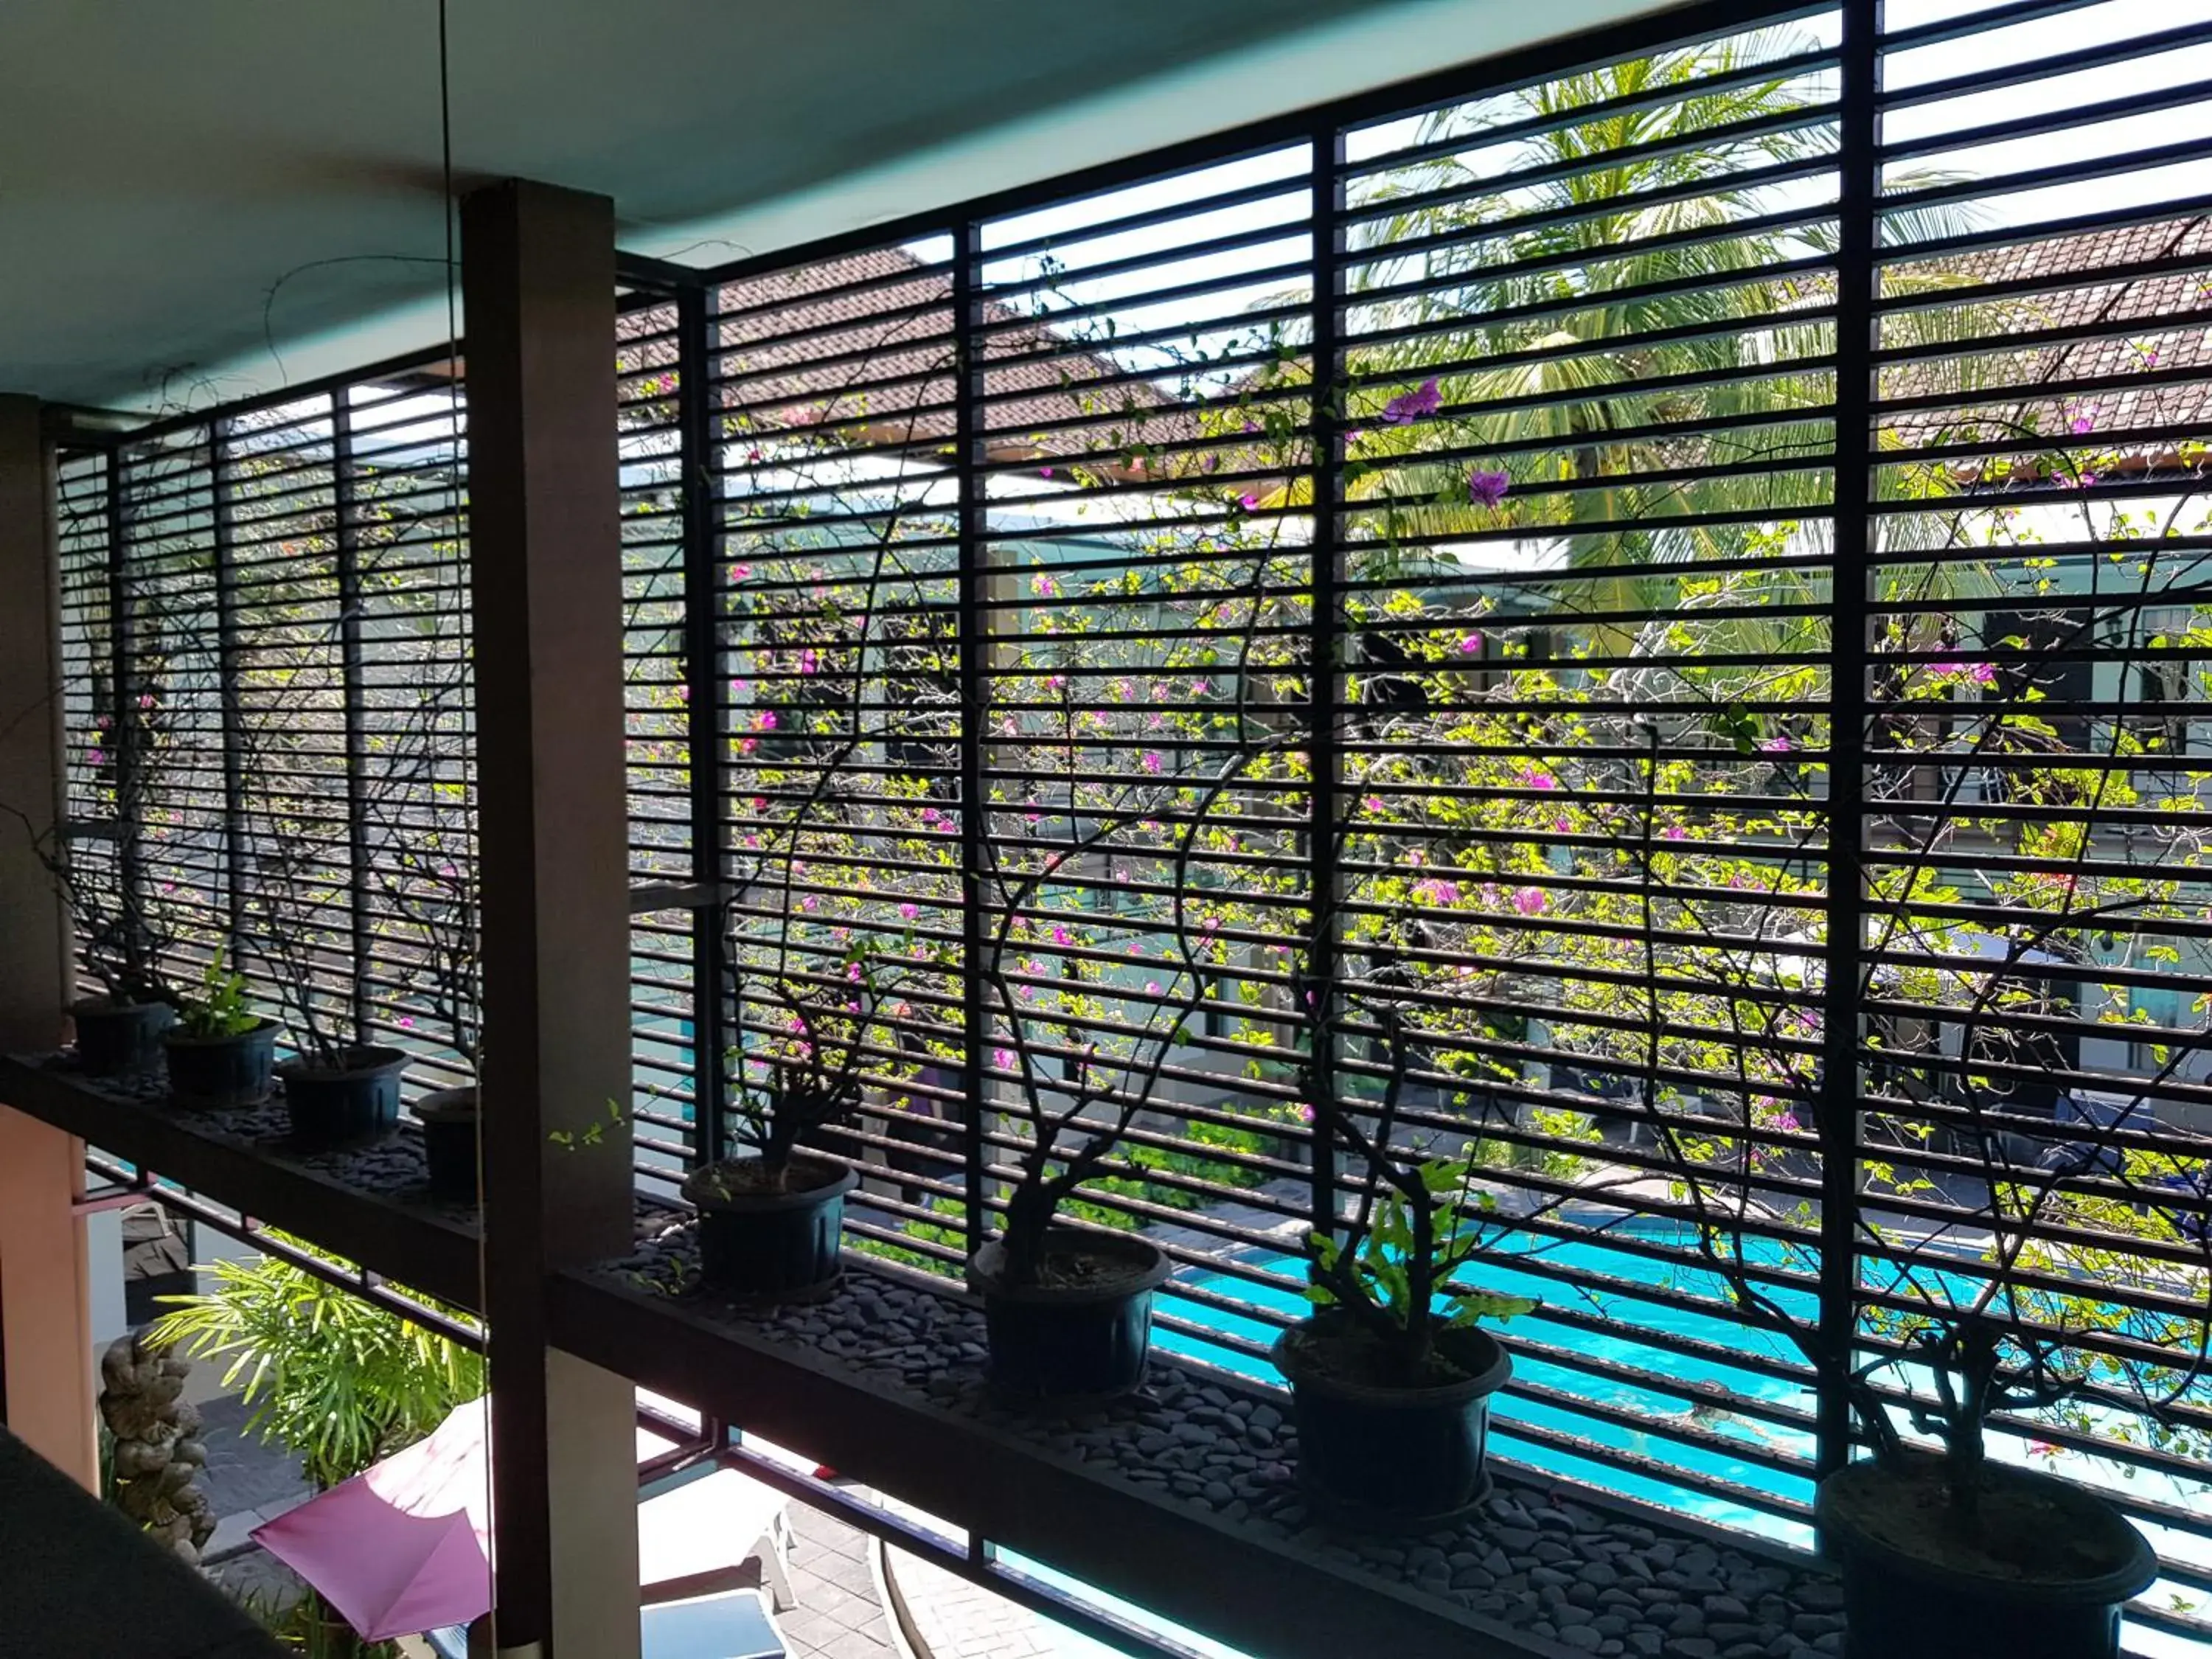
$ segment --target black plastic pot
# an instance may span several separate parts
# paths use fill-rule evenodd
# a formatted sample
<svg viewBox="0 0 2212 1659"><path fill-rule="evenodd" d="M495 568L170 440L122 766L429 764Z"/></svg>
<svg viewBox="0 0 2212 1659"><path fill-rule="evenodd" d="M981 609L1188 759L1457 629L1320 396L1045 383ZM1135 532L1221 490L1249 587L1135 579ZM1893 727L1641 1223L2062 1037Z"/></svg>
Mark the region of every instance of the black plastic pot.
<svg viewBox="0 0 2212 1659"><path fill-rule="evenodd" d="M422 1126L431 1194L441 1200L473 1204L477 1199L477 1132L479 1115L477 1087L471 1085L431 1091L416 1101L410 1109Z"/></svg>
<svg viewBox="0 0 2212 1659"><path fill-rule="evenodd" d="M255 1105L268 1098L273 1089L274 1047L279 1027L275 1021L264 1019L246 1031L224 1036L192 1037L172 1028L164 1036L171 1100L173 1105L191 1109L216 1109Z"/></svg>
<svg viewBox="0 0 2212 1659"><path fill-rule="evenodd" d="M1466 1375L1461 1381L1420 1388L1389 1388L1364 1383L1337 1374L1327 1363L1328 1346L1346 1323L1324 1315L1292 1327L1277 1340L1271 1356L1291 1387L1298 1436L1298 1474L1309 1493L1349 1523L1386 1528L1423 1529L1466 1514L1488 1493L1492 1482L1486 1462L1490 1399L1512 1375L1510 1357L1494 1340L1477 1328L1439 1331L1437 1348Z"/></svg>
<svg viewBox="0 0 2212 1659"><path fill-rule="evenodd" d="M282 1062L274 1070L282 1081L295 1139L303 1145L319 1147L339 1146L374 1139L395 1129L398 1121L401 1078L410 1058L403 1051L386 1046L367 1045L343 1048L329 1062L302 1056Z"/></svg>
<svg viewBox="0 0 2212 1659"><path fill-rule="evenodd" d="M840 1255L844 1199L859 1182L854 1171L840 1161L812 1153L793 1155L787 1170L793 1191L746 1191L744 1172L759 1168L756 1159L709 1166L688 1176L681 1192L698 1209L702 1279L708 1288L734 1298L783 1301L816 1300L835 1291L842 1274Z"/></svg>
<svg viewBox="0 0 2212 1659"><path fill-rule="evenodd" d="M1841 1568L1846 1614L1845 1659L1955 1659L1959 1655L1984 1654L2010 1659L2114 1659L2119 1652L2121 1606L2156 1580L2157 1559L2146 1540L2111 1505L2067 1481L2001 1465L1985 1465L1984 1503L1996 1498L2025 1507L2033 1534L2070 1556L2072 1565L2028 1571L1973 1571L1900 1544L1899 1535L1912 1537L1942 1480L1936 1459L1921 1456L1898 1468L1861 1462L1825 1478L1817 1491L1815 1511L1822 1547Z"/></svg>
<svg viewBox="0 0 2212 1659"><path fill-rule="evenodd" d="M1045 1255L1076 1255L1124 1270L1103 1273L1092 1285L1015 1285L1007 1280L1006 1251L997 1240L985 1244L967 1266L968 1284L982 1298L986 1315L989 1381L1000 1394L1022 1400L1074 1404L1113 1399L1133 1390L1143 1379L1148 1353L1152 1294L1171 1274L1171 1264L1158 1248L1142 1239L1053 1226L1046 1231Z"/></svg>
<svg viewBox="0 0 2212 1659"><path fill-rule="evenodd" d="M80 1000L71 1006L79 1066L89 1076L130 1076L154 1070L162 1060L162 1036L175 1018L175 1008L161 1001L118 1005L104 997Z"/></svg>

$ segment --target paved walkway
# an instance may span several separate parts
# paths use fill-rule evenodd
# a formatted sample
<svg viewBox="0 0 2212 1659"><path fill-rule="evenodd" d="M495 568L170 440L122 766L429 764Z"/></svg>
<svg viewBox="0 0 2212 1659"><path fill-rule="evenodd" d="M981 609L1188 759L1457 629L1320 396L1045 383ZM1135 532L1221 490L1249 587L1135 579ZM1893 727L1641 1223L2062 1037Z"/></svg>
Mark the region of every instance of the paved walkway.
<svg viewBox="0 0 2212 1659"><path fill-rule="evenodd" d="M1002 1595L901 1550L886 1548L886 1572L895 1596L902 1602L915 1659L1047 1659L1060 1651L1054 1633L1036 1613Z"/></svg>
<svg viewBox="0 0 2212 1659"><path fill-rule="evenodd" d="M793 1534L790 1565L795 1607L776 1618L793 1659L902 1659L895 1647L869 1561L868 1536L825 1512L794 1503L790 1511Z"/></svg>

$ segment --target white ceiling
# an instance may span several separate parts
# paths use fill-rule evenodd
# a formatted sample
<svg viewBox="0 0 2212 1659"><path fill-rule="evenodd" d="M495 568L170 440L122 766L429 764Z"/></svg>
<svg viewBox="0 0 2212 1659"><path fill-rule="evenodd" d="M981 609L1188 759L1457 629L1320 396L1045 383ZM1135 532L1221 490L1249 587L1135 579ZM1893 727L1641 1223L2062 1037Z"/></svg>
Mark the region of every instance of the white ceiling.
<svg viewBox="0 0 2212 1659"><path fill-rule="evenodd" d="M709 264L1109 159L1649 9L1659 0L448 0L453 150L459 186L514 174L611 195L628 248ZM443 336L437 0L0 0L0 388L65 402L136 407L197 404L368 361Z"/></svg>

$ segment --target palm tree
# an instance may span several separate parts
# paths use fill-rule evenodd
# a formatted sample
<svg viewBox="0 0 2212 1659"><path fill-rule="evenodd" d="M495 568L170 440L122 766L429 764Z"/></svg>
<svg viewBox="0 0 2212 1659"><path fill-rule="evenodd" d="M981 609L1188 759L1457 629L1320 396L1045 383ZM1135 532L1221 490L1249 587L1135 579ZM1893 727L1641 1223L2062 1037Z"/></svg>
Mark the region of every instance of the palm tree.
<svg viewBox="0 0 2212 1659"><path fill-rule="evenodd" d="M1831 500L1836 225L1824 217L1837 144L1831 72L1794 67L1816 44L1793 31L1765 30L1629 60L1440 112L1425 119L1405 164L1366 174L1352 192L1346 335L1348 468L1353 536L1401 550L1504 532L1559 540L1581 579L1562 581L1555 602L1616 617L1674 610L1681 585L1651 573L1668 562L1754 557L1813 529L1776 534ZM1899 216L1892 232L1916 240L1961 228L1957 209ZM1633 650L1636 626L1624 620L1592 629L1601 650ZM1510 484L1496 507L1469 500L1470 469ZM1954 331L1956 307L1930 307L1901 326ZM1962 273L1919 266L1905 279L1918 285L1958 285ZM1769 595L1803 604L1822 598L1796 576ZM1893 191L1934 181L1926 175L1889 179Z"/></svg>

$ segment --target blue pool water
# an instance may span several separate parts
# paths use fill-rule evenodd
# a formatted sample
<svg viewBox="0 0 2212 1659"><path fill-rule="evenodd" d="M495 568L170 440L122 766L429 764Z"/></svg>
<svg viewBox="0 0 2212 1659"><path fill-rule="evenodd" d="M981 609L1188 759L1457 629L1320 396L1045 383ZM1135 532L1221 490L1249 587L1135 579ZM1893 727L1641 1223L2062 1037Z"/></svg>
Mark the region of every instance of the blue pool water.
<svg viewBox="0 0 2212 1659"><path fill-rule="evenodd" d="M1552 1241L1523 1235L1494 1250L1469 1283L1601 1317L1617 1334L1577 1328L1539 1310L1510 1322L1510 1333L1588 1359L1631 1366L1677 1382L1791 1405L1810 1413L1810 1389L1728 1363L1722 1354L1796 1363L1796 1350L1780 1335L1748 1328L1729 1316L1715 1277L1676 1261L1654 1261L1601 1243ZM1498 1454L1522 1465L1717 1522L1749 1528L1792 1544L1810 1545L1808 1528L1744 1503L1684 1487L1663 1477L1576 1455L1514 1431L1519 1426L1549 1431L1748 1490L1810 1503L1811 1480L1743 1459L1516 1395L1505 1395L1493 1404L1493 1443ZM1689 1408L1681 1399L1573 1367L1516 1358L1516 1382L1620 1410L1644 1421L1687 1423ZM1813 1437L1721 1409L1702 1410L1698 1425L1709 1432L1811 1462ZM1155 1325L1157 1346L1251 1376L1277 1380L1272 1364L1231 1348ZM1297 1317L1309 1310L1302 1297L1229 1275L1196 1273L1185 1281ZM1275 1330L1256 1320L1179 1298L1163 1298L1160 1312L1264 1344ZM1637 1297L1629 1288L1584 1291L1577 1284L1603 1279L1715 1299L1713 1313L1694 1312ZM1689 1338L1716 1350L1715 1357L1681 1355L1645 1345L1645 1333ZM1304 1271L1298 1258L1255 1256L1246 1263L1297 1280ZM1547 1267L1574 1275L1568 1281L1511 1267L1512 1257L1540 1255ZM1812 1319L1812 1297L1784 1290L1777 1298L1794 1318Z"/></svg>

